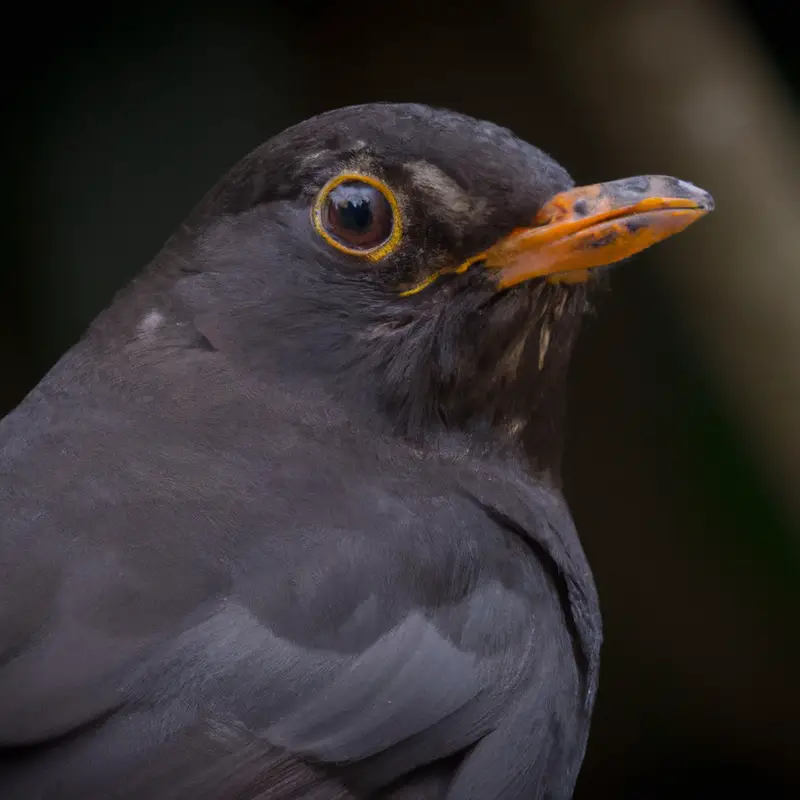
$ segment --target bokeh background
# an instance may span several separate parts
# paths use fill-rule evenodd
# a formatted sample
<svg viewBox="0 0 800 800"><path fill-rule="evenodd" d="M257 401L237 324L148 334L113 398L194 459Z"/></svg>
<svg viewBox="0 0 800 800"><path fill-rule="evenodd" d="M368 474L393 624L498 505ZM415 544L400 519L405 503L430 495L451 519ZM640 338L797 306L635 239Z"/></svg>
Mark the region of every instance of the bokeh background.
<svg viewBox="0 0 800 800"><path fill-rule="evenodd" d="M392 3L129 4L16 8L13 24L4 24L1 145L0 412L11 410L124 283L147 262L220 174L250 149L288 124L330 107L369 100L414 100L447 106L508 125L561 160L581 183L643 173L668 173L697 183L715 194L718 210L700 224L619 269L583 335L572 371L566 489L598 582L608 631L596 720L578 791L578 798L697 798L739 792L756 798L800 797L800 145L798 118L800 76L793 2L692 0L559 0L465 4L401 1Z"/></svg>

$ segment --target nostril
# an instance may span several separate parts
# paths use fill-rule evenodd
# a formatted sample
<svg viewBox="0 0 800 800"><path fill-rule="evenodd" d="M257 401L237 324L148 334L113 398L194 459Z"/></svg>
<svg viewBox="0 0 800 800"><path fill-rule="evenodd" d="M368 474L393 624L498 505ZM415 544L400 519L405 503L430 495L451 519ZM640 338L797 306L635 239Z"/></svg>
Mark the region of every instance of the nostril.
<svg viewBox="0 0 800 800"><path fill-rule="evenodd" d="M645 176L639 176L629 180L628 187L633 192L644 193L648 191L650 187L650 182Z"/></svg>

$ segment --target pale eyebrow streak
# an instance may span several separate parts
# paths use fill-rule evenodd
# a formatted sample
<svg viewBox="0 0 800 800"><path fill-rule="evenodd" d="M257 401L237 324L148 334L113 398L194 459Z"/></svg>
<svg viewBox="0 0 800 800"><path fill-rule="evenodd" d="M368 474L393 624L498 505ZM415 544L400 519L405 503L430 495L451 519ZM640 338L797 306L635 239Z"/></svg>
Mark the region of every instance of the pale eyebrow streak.
<svg viewBox="0 0 800 800"><path fill-rule="evenodd" d="M304 167L311 166L328 154L331 151L325 150L321 150L312 152L306 155L301 159L301 163Z"/></svg>
<svg viewBox="0 0 800 800"><path fill-rule="evenodd" d="M160 311L153 309L146 314L140 321L137 327L137 330L140 337L148 337L155 333L165 320L164 316Z"/></svg>
<svg viewBox="0 0 800 800"><path fill-rule="evenodd" d="M431 210L454 221L463 222L465 218L472 223L479 223L485 220L486 205L484 201L470 197L456 182L440 169L427 161L422 160L407 164L405 169L409 172L414 185L437 201Z"/></svg>
<svg viewBox="0 0 800 800"><path fill-rule="evenodd" d="M317 163L326 157L330 156L333 152L329 149L321 149L323 150L314 151L302 157L301 162L302 166L307 167L312 167ZM347 150L356 155L354 161L360 163L365 161L364 154L358 152L368 149L368 143L362 140L356 140Z"/></svg>

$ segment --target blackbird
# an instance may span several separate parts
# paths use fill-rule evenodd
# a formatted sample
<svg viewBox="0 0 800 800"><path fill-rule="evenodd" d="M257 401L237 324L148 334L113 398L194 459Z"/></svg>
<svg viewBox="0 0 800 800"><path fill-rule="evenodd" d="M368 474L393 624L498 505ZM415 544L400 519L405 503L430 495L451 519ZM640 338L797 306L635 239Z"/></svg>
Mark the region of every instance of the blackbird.
<svg viewBox="0 0 800 800"><path fill-rule="evenodd" d="M456 798L570 798L583 757L598 683L601 619L595 585L558 483L564 380L570 352L599 270L688 226L713 207L709 194L675 178L647 176L575 189L568 173L544 153L494 124L414 104L371 104L331 111L288 129L248 155L208 194L150 264L0 426L0 796L5 800L49 798Z"/></svg>

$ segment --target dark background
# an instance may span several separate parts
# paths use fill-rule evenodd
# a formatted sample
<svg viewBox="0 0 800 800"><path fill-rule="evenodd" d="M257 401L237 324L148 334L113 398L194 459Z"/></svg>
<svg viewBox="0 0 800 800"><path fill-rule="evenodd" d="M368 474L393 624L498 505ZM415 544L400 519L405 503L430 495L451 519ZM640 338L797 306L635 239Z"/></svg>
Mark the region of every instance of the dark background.
<svg viewBox="0 0 800 800"><path fill-rule="evenodd" d="M599 705L577 797L693 798L738 791L758 797L800 797L800 525L798 521L800 393L797 388L800 337L786 303L786 294L800 283L764 277L769 266L800 266L797 234L779 224L761 196L798 198L796 27L789 2L608 2L495 0L492 4L360 3L142 5L121 3L102 10L23 8L4 30L0 163L3 232L0 277L0 414L12 408L128 279L147 262L220 174L261 141L292 122L333 106L372 100L411 100L443 105L506 124L562 161L581 184L646 172L667 172L703 185L717 197L717 212L708 220L619 270L583 335L572 372L566 490L599 583L607 629ZM710 74L730 75L731 93L696 101L686 125L670 112ZM753 349L738 359L742 309L762 309L747 339ZM734 270L747 302L750 280L755 301L737 305L726 270ZM735 242L760 242L755 258ZM782 207L800 225L800 204Z"/></svg>

